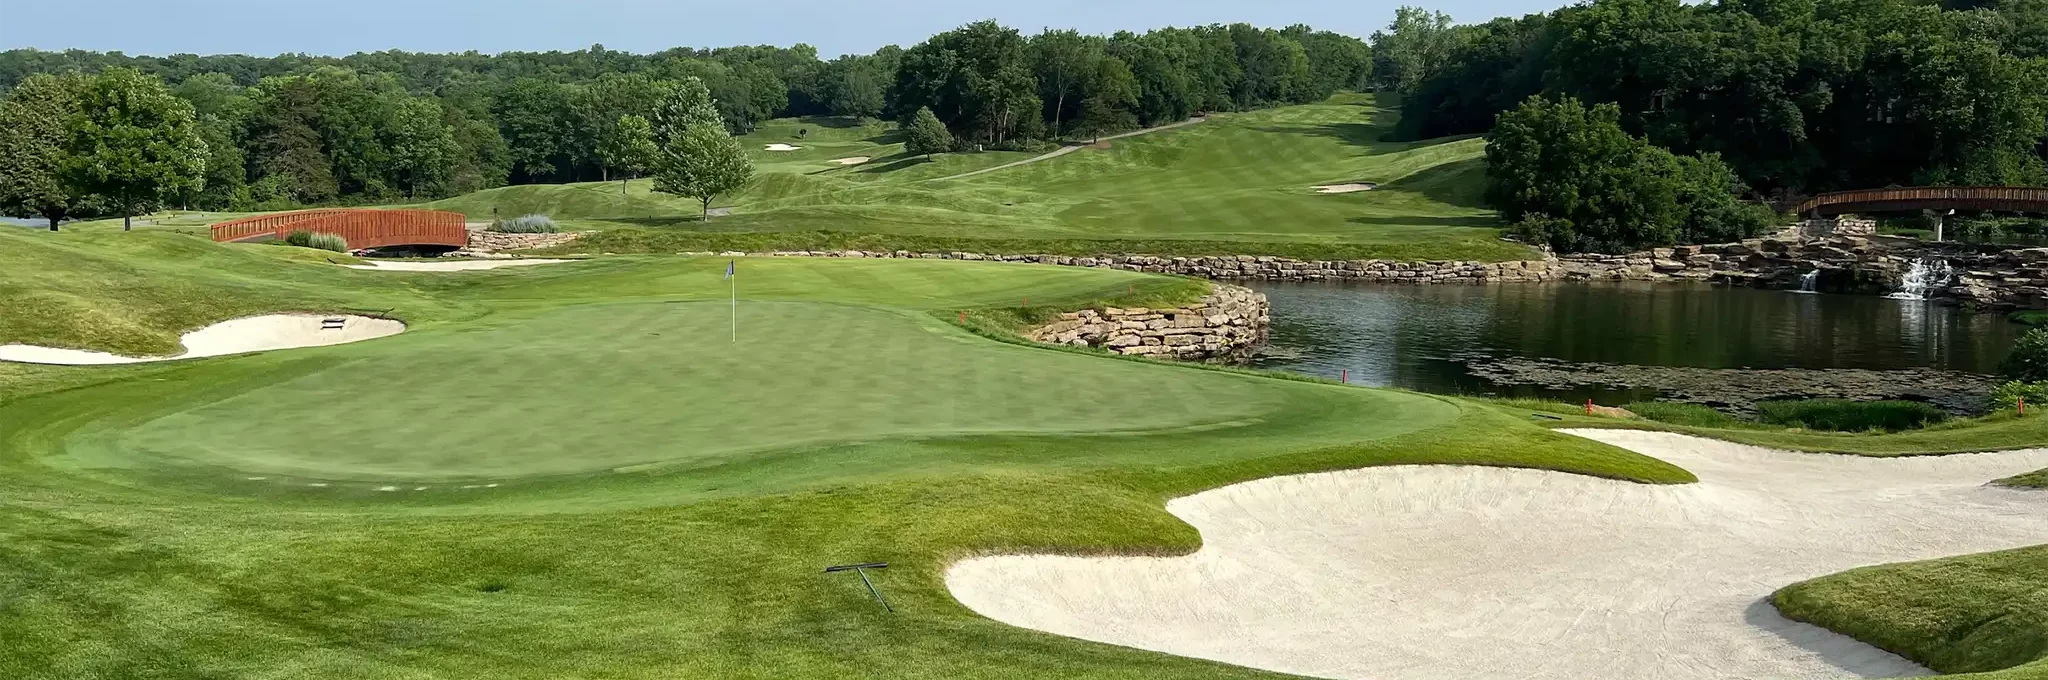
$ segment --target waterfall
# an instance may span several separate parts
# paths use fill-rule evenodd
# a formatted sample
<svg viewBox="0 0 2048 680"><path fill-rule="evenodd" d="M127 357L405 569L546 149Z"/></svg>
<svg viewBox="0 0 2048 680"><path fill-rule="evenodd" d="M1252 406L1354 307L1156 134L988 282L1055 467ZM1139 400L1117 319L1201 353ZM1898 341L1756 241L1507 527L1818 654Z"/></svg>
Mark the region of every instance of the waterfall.
<svg viewBox="0 0 2048 680"><path fill-rule="evenodd" d="M1954 277L1952 269L1946 260L1938 258L1920 258L1913 261L1902 279L1898 290L1886 296L1893 299L1910 300L1925 300L1932 293L1948 285Z"/></svg>
<svg viewBox="0 0 2048 680"><path fill-rule="evenodd" d="M1795 292L1809 294L1818 294L1817 286L1820 273L1820 269L1817 267L1799 276L1799 289Z"/></svg>

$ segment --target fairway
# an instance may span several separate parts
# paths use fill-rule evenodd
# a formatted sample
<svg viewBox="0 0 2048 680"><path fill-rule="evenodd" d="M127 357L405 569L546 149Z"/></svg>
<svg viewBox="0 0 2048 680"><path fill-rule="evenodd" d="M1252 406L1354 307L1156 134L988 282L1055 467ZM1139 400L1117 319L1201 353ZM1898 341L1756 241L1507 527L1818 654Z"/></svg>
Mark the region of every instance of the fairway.
<svg viewBox="0 0 2048 680"><path fill-rule="evenodd" d="M810 303L749 303L743 310L740 342L729 336L728 307L722 303L589 305L563 309L294 360L276 372L294 376L210 403L186 403L112 440L113 456L188 462L262 474L353 480L447 480L571 474L645 465L705 466L753 451L888 437L981 434L1134 432L1184 426L1224 424L1262 414L1284 402L1282 393L1243 376L1157 367L988 342L925 316L863 307ZM292 413L292 427L280 428L265 418L270 413ZM1227 400L1206 399L1211 392L1230 392Z"/></svg>
<svg viewBox="0 0 2048 680"><path fill-rule="evenodd" d="M1370 94L1343 94L1326 102L1214 116L1205 123L1121 139L1046 160L957 179L944 178L1036 156L1017 152L954 153L925 158L903 156L899 137L882 125L825 119L772 121L745 139L758 172L748 187L715 202L731 209L731 216L697 223L695 202L652 191L651 181L512 186L436 201L427 207L477 214L543 213L597 230L642 229L715 235L820 231L977 240L1018 240L1074 248L1121 249L1144 243L1165 251L1189 247L1221 253L1284 253L1314 246L1413 259L1519 259L1530 255L1528 248L1499 241L1496 217L1483 204L1483 140L1471 138L1398 143L1381 141L1396 119L1395 107ZM1375 190L1343 194L1318 194L1315 186L1355 182L1375 184ZM844 167L831 160L853 156L874 157L866 164ZM799 145L797 152L763 151L771 142ZM598 239L608 249L624 243Z"/></svg>

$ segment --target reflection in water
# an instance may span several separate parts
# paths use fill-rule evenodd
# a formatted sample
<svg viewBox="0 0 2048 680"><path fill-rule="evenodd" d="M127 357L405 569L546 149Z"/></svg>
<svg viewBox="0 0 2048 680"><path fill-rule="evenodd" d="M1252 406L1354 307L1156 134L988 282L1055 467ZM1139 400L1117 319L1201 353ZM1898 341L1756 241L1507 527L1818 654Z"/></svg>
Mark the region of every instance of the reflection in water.
<svg viewBox="0 0 2048 680"><path fill-rule="evenodd" d="M1272 300L1272 344L1257 360L1257 365L1331 377L1349 369L1353 382L1437 392L1615 398L1649 397L1642 393L1505 390L1470 375L1459 358L1477 354L1625 364L1719 368L1931 368L1990 373L2023 328L1995 313L1973 313L1928 302L1841 295L1800 295L1787 292L1668 282L1576 283L1426 286L1348 283L1253 283Z"/></svg>

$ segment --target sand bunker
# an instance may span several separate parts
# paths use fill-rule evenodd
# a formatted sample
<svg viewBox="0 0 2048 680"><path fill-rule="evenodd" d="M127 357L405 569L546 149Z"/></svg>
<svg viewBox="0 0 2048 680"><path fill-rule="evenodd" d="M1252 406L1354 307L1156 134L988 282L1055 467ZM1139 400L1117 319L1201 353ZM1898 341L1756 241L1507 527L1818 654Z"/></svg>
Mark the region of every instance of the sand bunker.
<svg viewBox="0 0 2048 680"><path fill-rule="evenodd" d="M1180 558L1003 556L963 560L945 574L953 595L970 609L1000 621L1068 636L1278 671L1331 678L1820 678L1918 675L1926 669L1852 639L1782 618L1765 598L1779 586L1860 566L2048 543L2048 493L1986 486L1988 480L2048 467L2048 450L1894 459L1790 453L1665 433L1588 429L1573 433L1659 457L1692 470L1702 482L1675 486L1642 485L1546 471L1458 466L1405 466L1261 479L1171 500L1166 509L1202 531L1203 548Z"/></svg>
<svg viewBox="0 0 2048 680"><path fill-rule="evenodd" d="M783 143L771 143L764 146L766 151L779 152L784 152L800 150L802 147L795 146Z"/></svg>
<svg viewBox="0 0 2048 680"><path fill-rule="evenodd" d="M529 259L480 260L464 260L440 262L417 261L378 262L373 260L367 264L343 265L351 269L419 272L436 272L480 270L570 262L575 260L533 258Z"/></svg>
<svg viewBox="0 0 2048 680"><path fill-rule="evenodd" d="M184 334L180 339L186 351L179 355L163 357L131 357L99 352L15 344L0 345L0 361L47 364L80 365L123 364L187 359L283 349L343 344L393 335L406 329L400 321L348 315L276 314L229 320ZM338 328L330 320L341 320Z"/></svg>
<svg viewBox="0 0 2048 680"><path fill-rule="evenodd" d="M858 165L869 162L872 158L865 156L851 157L836 159L831 162L844 166Z"/></svg>
<svg viewBox="0 0 2048 680"><path fill-rule="evenodd" d="M1319 185L1312 187L1318 194L1338 194L1368 191L1374 190L1378 185L1371 183L1347 183L1345 184Z"/></svg>

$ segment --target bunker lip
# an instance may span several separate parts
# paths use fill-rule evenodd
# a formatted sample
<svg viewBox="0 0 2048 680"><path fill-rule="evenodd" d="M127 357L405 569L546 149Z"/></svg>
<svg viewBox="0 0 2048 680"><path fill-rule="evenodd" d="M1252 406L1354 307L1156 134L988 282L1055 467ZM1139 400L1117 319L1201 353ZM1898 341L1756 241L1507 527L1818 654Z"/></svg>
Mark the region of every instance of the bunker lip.
<svg viewBox="0 0 2048 680"><path fill-rule="evenodd" d="M0 361L63 365L110 365L170 361L285 349L345 344L394 335L404 331L406 326L400 321L345 314L316 314L294 313L245 317L222 322L183 334L180 341L186 350L181 354L159 357L134 357L102 352L18 344L0 345Z"/></svg>
<svg viewBox="0 0 2048 680"><path fill-rule="evenodd" d="M855 156L843 158L835 159L830 162L843 166L860 165L868 162L872 159L867 156Z"/></svg>
<svg viewBox="0 0 2048 680"><path fill-rule="evenodd" d="M529 259L479 260L468 260L441 262L408 261L386 262L372 261L366 264L342 265L348 268L362 270L426 272L468 271L571 262L575 260L534 258Z"/></svg>
<svg viewBox="0 0 2048 680"><path fill-rule="evenodd" d="M1338 194L1370 191L1377 188L1377 183L1361 182L1359 183L1347 183L1311 186L1319 194Z"/></svg>
<svg viewBox="0 0 2048 680"><path fill-rule="evenodd" d="M1393 466L1260 479L1173 499L1165 509L1202 532L1202 548L1181 557L990 556L955 562L944 575L948 588L962 605L998 621L1060 635L1270 670L1329 678L1417 679L1548 677L1562 678L1892 677L1927 673L1923 667L1845 636L1783 618L1767 601L1777 587L1857 567L2025 546L2048 541L2048 495L1985 485L1986 481L2048 466L2048 449L1887 459L1786 452L1668 433L1619 430L1566 430L1687 467L1702 479L1694 485L1647 485L1541 470L1455 466Z"/></svg>
<svg viewBox="0 0 2048 680"><path fill-rule="evenodd" d="M764 151L779 152L786 152L799 150L803 147L782 143L771 143L764 146Z"/></svg>

